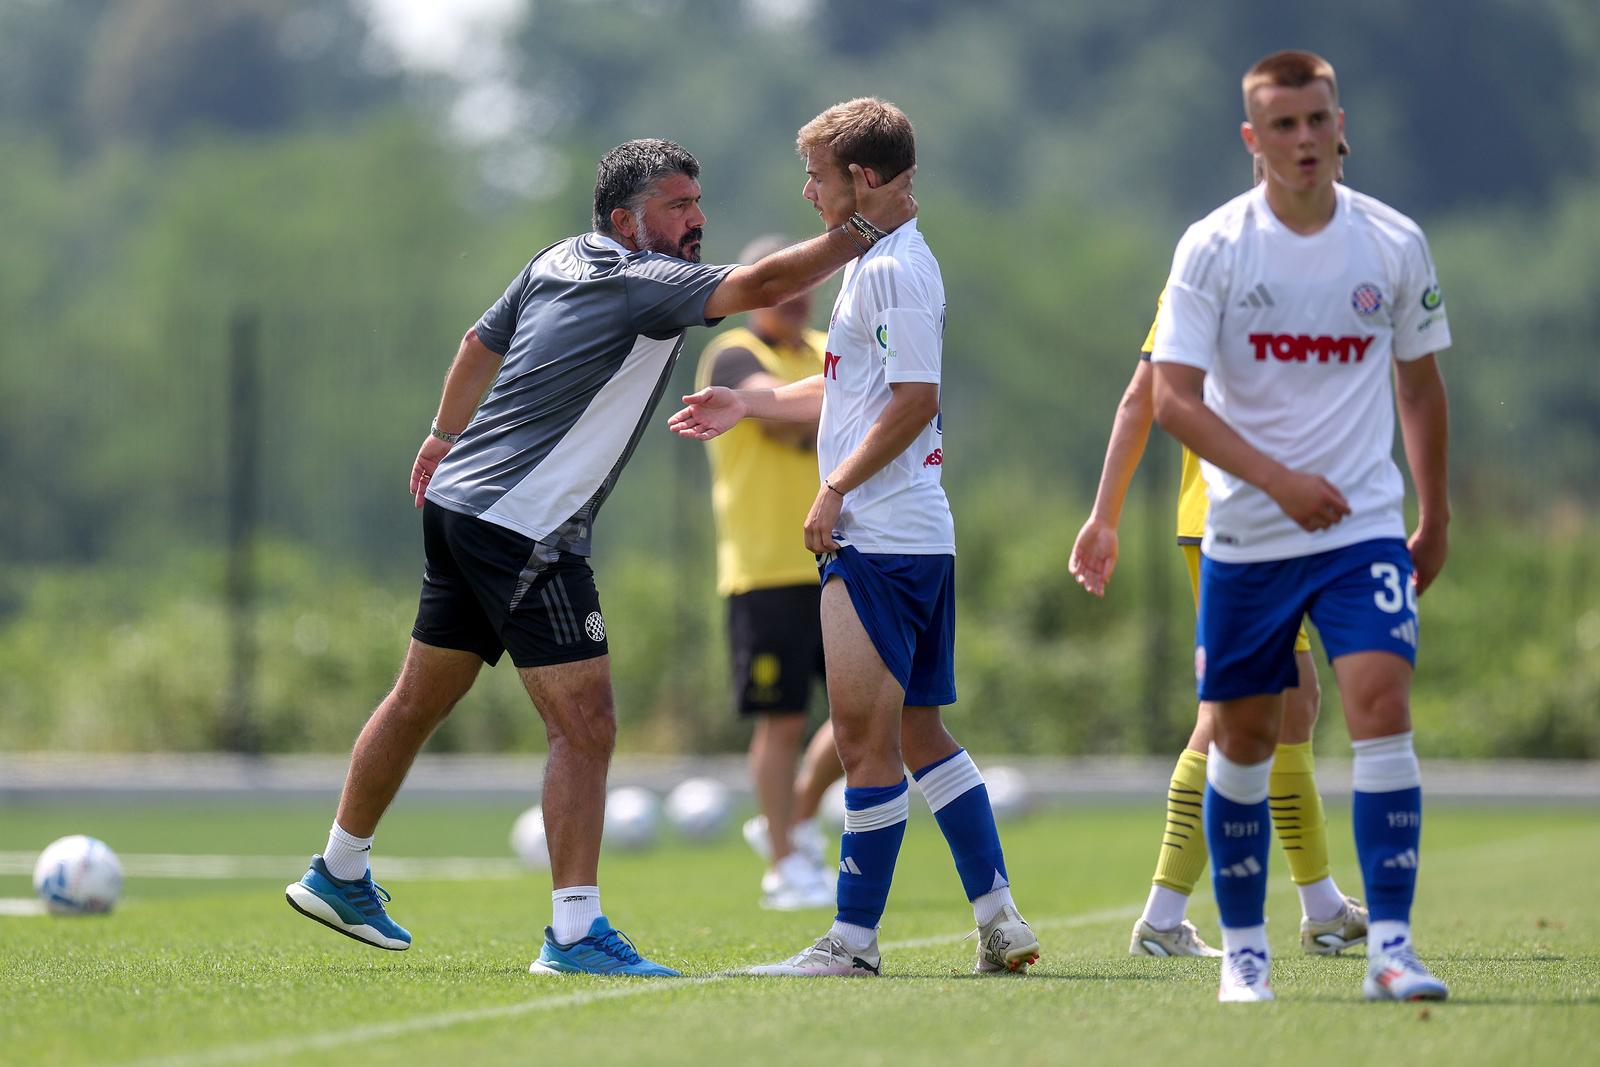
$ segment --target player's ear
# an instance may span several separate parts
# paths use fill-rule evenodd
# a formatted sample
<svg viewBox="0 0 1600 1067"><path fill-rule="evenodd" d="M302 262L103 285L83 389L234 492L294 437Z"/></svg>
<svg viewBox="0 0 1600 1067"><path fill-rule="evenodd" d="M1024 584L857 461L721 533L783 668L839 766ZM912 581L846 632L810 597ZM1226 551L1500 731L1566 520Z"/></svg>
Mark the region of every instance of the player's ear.
<svg viewBox="0 0 1600 1067"><path fill-rule="evenodd" d="M1246 119L1240 123L1240 136L1246 150L1252 155L1258 155L1258 148L1256 136L1253 125ZM1341 131L1342 129L1342 111L1341 113Z"/></svg>

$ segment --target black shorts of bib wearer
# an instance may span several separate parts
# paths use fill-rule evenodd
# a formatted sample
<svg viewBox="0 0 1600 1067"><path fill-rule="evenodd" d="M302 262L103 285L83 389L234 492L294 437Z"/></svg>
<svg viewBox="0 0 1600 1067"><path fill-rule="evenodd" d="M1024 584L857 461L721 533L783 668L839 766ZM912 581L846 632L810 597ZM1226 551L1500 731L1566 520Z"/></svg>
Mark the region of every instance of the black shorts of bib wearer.
<svg viewBox="0 0 1600 1067"><path fill-rule="evenodd" d="M426 645L472 652L492 666L506 650L517 667L537 667L594 658L608 653L606 634L593 574L585 557L550 548L507 528L427 502L422 510L426 564L413 638Z"/></svg>
<svg viewBox="0 0 1600 1067"><path fill-rule="evenodd" d="M807 712L814 681L824 679L824 662L820 615L820 584L808 584L755 590L728 597L728 634L735 704L742 715Z"/></svg>

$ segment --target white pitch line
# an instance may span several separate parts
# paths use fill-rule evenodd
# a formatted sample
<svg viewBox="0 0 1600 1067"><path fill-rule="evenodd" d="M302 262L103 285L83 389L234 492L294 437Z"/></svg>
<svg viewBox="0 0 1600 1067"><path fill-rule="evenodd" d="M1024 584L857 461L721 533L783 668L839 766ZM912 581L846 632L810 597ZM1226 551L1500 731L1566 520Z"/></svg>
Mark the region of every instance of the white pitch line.
<svg viewBox="0 0 1600 1067"><path fill-rule="evenodd" d="M213 880L297 878L307 863L305 855L285 856L178 854L149 854L134 853L118 855L125 875L131 878L195 879ZM512 860L475 857L401 857L381 856L378 861L380 878L453 881L514 878L530 872ZM0 851L0 875L31 874L38 855L32 852Z"/></svg>
<svg viewBox="0 0 1600 1067"><path fill-rule="evenodd" d="M42 901L36 898L0 898L0 916L12 917L35 916L41 916L48 913Z"/></svg>
<svg viewBox="0 0 1600 1067"><path fill-rule="evenodd" d="M199 1052L126 1061L123 1067L216 1067L255 1060L287 1060L307 1052L332 1050L346 1045L371 1042L478 1022L506 1019L549 1010L724 982L742 975L735 971L694 978L645 981L615 989L591 990L494 1007L445 1012L403 1020L253 1044L238 1045ZM1069 916L1043 918L1032 924L1044 928L1069 928L1125 919L1137 913L1126 906ZM961 942L965 935L947 935L883 943L881 948L889 951Z"/></svg>

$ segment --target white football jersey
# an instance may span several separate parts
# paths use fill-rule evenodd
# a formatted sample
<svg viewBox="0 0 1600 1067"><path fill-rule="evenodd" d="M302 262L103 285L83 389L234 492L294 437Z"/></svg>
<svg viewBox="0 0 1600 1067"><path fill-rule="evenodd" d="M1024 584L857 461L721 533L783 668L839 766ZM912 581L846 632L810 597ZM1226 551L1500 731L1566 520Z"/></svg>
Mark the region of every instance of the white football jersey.
<svg viewBox="0 0 1600 1067"><path fill-rule="evenodd" d="M1263 185L1237 197L1191 227L1177 247L1151 358L1205 369L1205 403L1252 446L1294 470L1321 474L1347 498L1352 513L1330 529L1304 531L1261 490L1209 463L1201 462L1211 501L1202 547L1207 556L1226 562L1274 560L1308 555L1375 538L1404 536L1403 480L1393 458L1394 413L1391 379L1394 361L1412 361L1450 346L1449 326L1426 239L1414 221L1370 197L1339 185L1333 219L1315 235L1300 235L1283 226L1267 204Z"/></svg>
<svg viewBox="0 0 1600 1067"><path fill-rule="evenodd" d="M892 397L890 384L904 382L940 383L945 297L940 269L913 219L876 244L868 253L847 265L830 320L824 369L824 396L817 447L820 472L824 478L857 449ZM904 452L846 496L834 539L866 553L926 555L955 553L953 518L939 477L943 460L941 418L935 417Z"/></svg>

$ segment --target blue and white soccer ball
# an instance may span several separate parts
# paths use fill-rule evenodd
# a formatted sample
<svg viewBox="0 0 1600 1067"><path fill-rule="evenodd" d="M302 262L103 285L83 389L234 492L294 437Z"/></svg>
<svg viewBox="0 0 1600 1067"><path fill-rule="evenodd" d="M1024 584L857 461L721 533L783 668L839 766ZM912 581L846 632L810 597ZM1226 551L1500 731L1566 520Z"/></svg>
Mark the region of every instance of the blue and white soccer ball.
<svg viewBox="0 0 1600 1067"><path fill-rule="evenodd" d="M655 795L648 790L637 787L623 787L612 790L607 796L604 823L604 842L621 850L640 851L648 849L656 843L659 828L660 804Z"/></svg>
<svg viewBox="0 0 1600 1067"><path fill-rule="evenodd" d="M513 825L510 840L512 850L522 864L531 869L549 869L550 857L542 810L541 806L535 806L522 813Z"/></svg>
<svg viewBox="0 0 1600 1067"><path fill-rule="evenodd" d="M111 910L119 898L123 881L123 872L117 856L103 841L83 835L73 835L55 840L41 854L34 867L33 882L35 891L50 912L57 915L82 915L103 913Z"/></svg>
<svg viewBox="0 0 1600 1067"><path fill-rule="evenodd" d="M704 777L695 777L683 781L669 793L665 806L667 818L681 835L694 840L709 840L721 834L727 826L731 815L732 803L728 788L720 780Z"/></svg>

